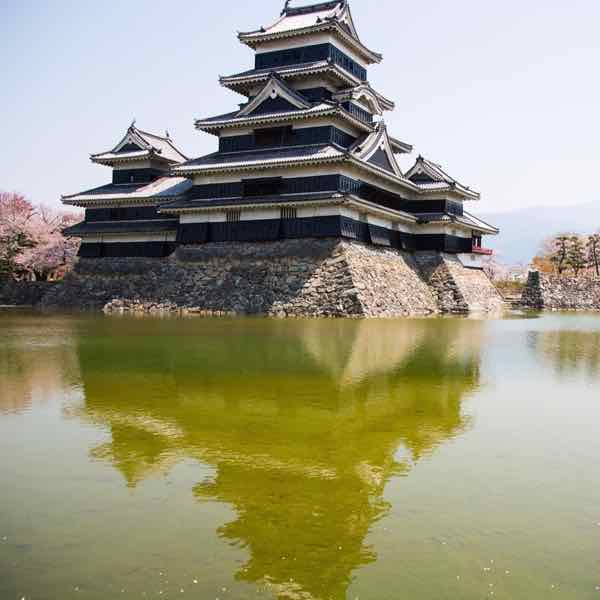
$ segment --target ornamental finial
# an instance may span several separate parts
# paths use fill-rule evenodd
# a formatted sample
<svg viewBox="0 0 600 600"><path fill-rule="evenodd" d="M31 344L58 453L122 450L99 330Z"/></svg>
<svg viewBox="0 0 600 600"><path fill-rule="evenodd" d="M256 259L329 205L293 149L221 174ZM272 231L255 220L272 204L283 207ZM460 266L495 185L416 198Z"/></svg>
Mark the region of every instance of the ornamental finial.
<svg viewBox="0 0 600 600"><path fill-rule="evenodd" d="M165 137L168 139L170 139L170 135L168 130L166 130L165 133Z"/></svg>
<svg viewBox="0 0 600 600"><path fill-rule="evenodd" d="M289 8L291 1L292 0L286 0L285 3L284 7L281 13L282 16L286 14L286 13Z"/></svg>
<svg viewBox="0 0 600 600"><path fill-rule="evenodd" d="M134 117L129 128L130 129L134 129L136 124L136 118Z"/></svg>

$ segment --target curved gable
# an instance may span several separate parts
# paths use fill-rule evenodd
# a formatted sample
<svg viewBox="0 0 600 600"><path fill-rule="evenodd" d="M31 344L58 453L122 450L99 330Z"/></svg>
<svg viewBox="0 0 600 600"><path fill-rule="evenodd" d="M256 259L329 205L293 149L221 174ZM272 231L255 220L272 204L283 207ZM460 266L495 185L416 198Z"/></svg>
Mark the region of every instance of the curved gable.
<svg viewBox="0 0 600 600"><path fill-rule="evenodd" d="M238 116L245 116L262 113L304 109L310 108L312 104L284 83L277 75L272 74L263 88L255 98L239 111Z"/></svg>
<svg viewBox="0 0 600 600"><path fill-rule="evenodd" d="M363 161L383 169L399 177L403 177L401 170L395 158L391 143L384 123L380 122L374 132L355 144L351 151L353 155Z"/></svg>

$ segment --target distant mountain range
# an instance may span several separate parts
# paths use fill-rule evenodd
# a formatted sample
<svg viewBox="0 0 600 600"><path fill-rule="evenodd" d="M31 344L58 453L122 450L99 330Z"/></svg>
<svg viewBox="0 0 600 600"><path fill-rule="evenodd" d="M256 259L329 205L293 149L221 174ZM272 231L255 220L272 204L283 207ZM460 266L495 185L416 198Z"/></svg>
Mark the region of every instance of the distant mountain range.
<svg viewBox="0 0 600 600"><path fill-rule="evenodd" d="M553 235L565 232L573 232L587 234L600 231L600 201L596 203L563 207L546 207L530 208L507 213L501 213L481 215L484 220L500 228L501 232L499 236L486 238L484 242L486 246L495 249L499 261L505 264L514 265L521 263L528 264L538 251L542 242L547 238Z"/></svg>

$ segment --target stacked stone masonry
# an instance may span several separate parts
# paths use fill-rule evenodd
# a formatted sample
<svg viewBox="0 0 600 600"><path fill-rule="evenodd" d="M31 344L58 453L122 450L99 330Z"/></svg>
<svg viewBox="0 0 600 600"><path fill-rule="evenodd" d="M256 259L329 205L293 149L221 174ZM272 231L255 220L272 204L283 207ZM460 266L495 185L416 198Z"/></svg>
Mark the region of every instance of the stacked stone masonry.
<svg viewBox="0 0 600 600"><path fill-rule="evenodd" d="M538 309L596 311L600 310L600 277L561 277L534 272L530 272L527 284L523 294L522 303L526 307Z"/></svg>
<svg viewBox="0 0 600 600"><path fill-rule="evenodd" d="M34 306L40 303L45 295L57 284L46 282L7 282L5 283L0 283L0 305L5 306Z"/></svg>
<svg viewBox="0 0 600 600"><path fill-rule="evenodd" d="M415 253L415 259L418 265L422 276L434 292L439 309L443 313L465 314L470 312L489 313L495 313L502 310L504 302L498 291L483 270L465 268L455 255L432 252Z"/></svg>
<svg viewBox="0 0 600 600"><path fill-rule="evenodd" d="M428 315L440 312L466 313L472 310L491 310L502 303L499 296L483 272L467 269L447 257L433 253L428 257L336 239L318 240L305 239L260 243L221 243L182 247L168 259L122 258L80 260L74 272L43 298L44 307L100 309L109 304L109 309L120 312L127 311L170 312L181 309L202 314L248 314L303 317L393 317ZM423 268L429 261L438 263L436 269Z"/></svg>

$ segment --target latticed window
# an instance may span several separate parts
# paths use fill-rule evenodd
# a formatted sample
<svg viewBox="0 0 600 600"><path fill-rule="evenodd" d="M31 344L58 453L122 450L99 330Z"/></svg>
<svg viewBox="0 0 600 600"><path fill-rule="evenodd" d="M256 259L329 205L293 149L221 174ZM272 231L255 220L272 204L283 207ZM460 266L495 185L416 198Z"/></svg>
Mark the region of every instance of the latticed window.
<svg viewBox="0 0 600 600"><path fill-rule="evenodd" d="M279 177L277 178L265 178L243 181L243 195L255 197L258 196L265 196L280 194L283 183L283 179Z"/></svg>
<svg viewBox="0 0 600 600"><path fill-rule="evenodd" d="M226 218L228 223L235 223L240 222L241 218L241 212L243 212L239 209L234 209L236 210L230 210L226 212Z"/></svg>
<svg viewBox="0 0 600 600"><path fill-rule="evenodd" d="M284 207L282 208L281 209L281 219L296 219L297 217L297 208L295 207Z"/></svg>

